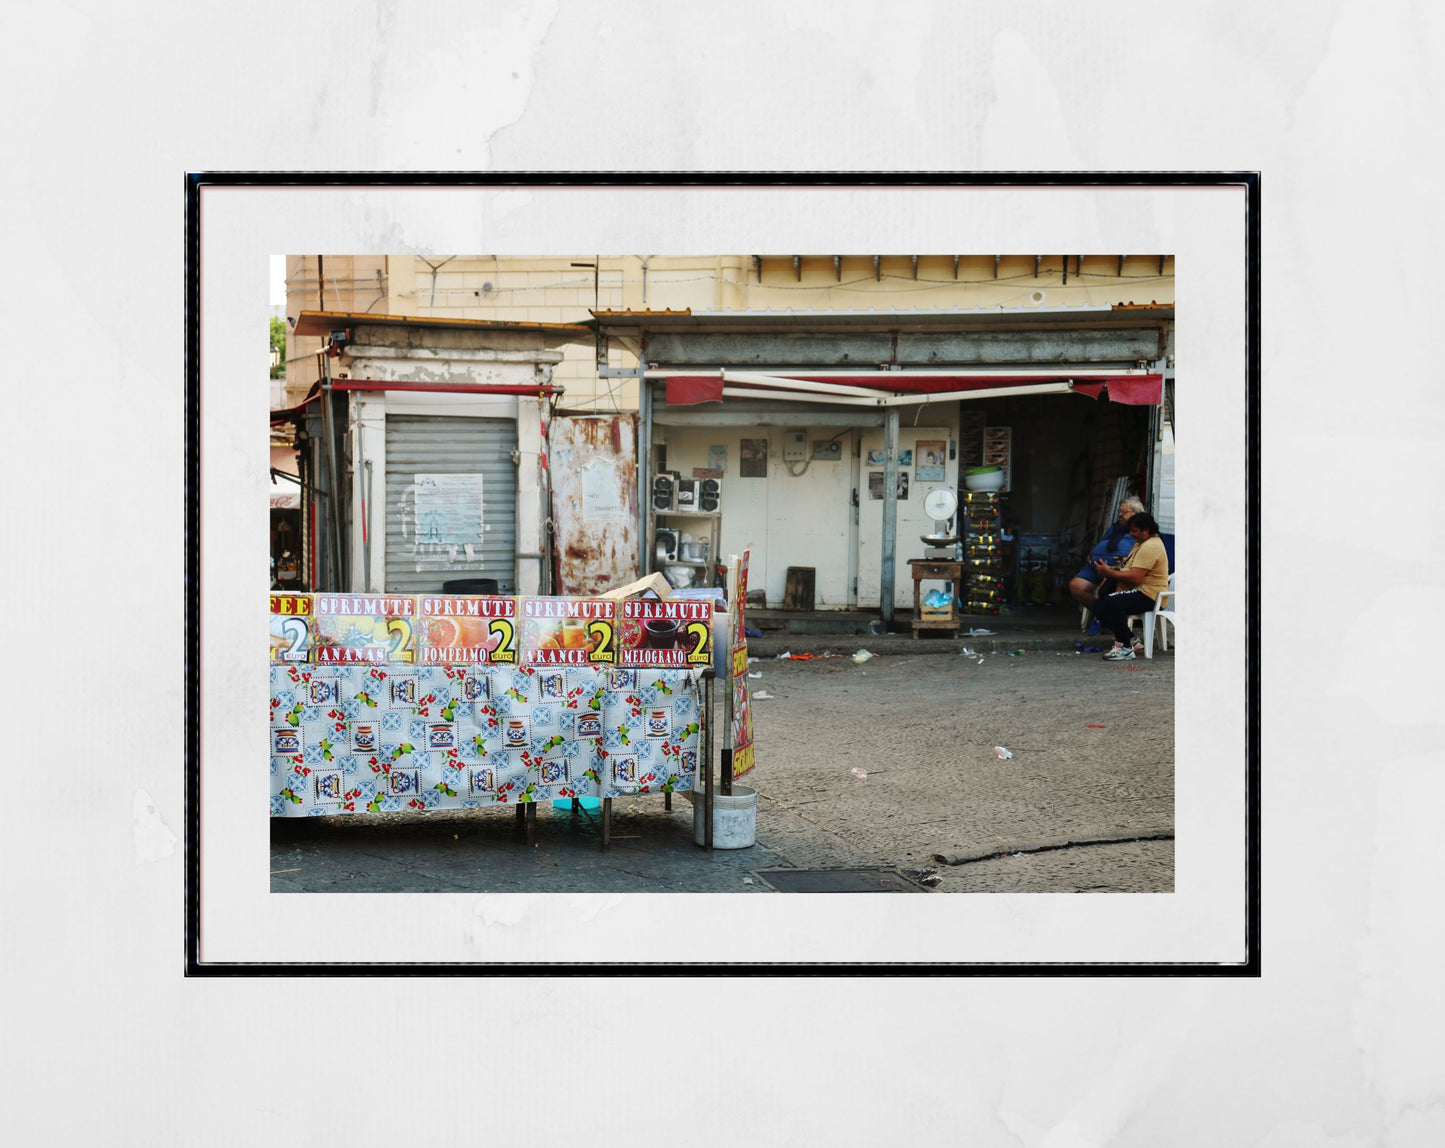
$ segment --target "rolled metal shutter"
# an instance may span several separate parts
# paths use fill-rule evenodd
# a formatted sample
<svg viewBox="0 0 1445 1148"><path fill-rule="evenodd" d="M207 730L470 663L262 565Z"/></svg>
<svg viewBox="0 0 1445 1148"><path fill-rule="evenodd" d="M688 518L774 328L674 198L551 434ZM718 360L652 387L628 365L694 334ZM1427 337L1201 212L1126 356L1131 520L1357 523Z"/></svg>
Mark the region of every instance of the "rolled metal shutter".
<svg viewBox="0 0 1445 1148"><path fill-rule="evenodd" d="M441 416L389 415L386 420L386 551L385 591L400 593L439 593L445 580L480 576L497 580L500 593L516 593L516 470L513 457L517 442L515 420ZM464 543L424 543L417 538L416 476L447 475L481 476L482 491L482 530L468 557Z"/></svg>

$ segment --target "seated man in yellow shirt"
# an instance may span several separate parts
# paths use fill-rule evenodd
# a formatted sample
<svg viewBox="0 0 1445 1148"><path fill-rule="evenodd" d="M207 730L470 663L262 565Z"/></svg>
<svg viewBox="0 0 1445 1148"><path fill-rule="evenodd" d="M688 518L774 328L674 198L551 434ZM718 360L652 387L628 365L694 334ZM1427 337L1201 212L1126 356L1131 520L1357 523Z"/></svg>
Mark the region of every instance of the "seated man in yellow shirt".
<svg viewBox="0 0 1445 1148"><path fill-rule="evenodd" d="M1129 630L1128 617L1150 611L1160 592L1168 587L1168 558L1163 542L1157 537L1159 530L1156 520L1144 511L1131 517L1128 522L1129 532L1135 544L1127 556L1113 565L1104 560L1095 561L1095 568L1102 578L1112 579L1117 587L1113 593L1100 597L1093 607L1093 612L1106 628L1114 631L1115 643L1103 656L1106 660L1133 660L1142 644Z"/></svg>

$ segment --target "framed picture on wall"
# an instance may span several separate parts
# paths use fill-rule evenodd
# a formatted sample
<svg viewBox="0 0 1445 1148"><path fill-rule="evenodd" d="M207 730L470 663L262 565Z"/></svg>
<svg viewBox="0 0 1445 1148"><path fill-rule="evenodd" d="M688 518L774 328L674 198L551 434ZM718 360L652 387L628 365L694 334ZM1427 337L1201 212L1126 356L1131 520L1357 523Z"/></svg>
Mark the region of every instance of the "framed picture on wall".
<svg viewBox="0 0 1445 1148"><path fill-rule="evenodd" d="M917 458L914 478L920 482L941 482L945 480L945 468L947 456L947 443L941 440L933 441L920 441L916 444Z"/></svg>
<svg viewBox="0 0 1445 1148"><path fill-rule="evenodd" d="M740 439L740 476L746 478L767 478L768 439Z"/></svg>

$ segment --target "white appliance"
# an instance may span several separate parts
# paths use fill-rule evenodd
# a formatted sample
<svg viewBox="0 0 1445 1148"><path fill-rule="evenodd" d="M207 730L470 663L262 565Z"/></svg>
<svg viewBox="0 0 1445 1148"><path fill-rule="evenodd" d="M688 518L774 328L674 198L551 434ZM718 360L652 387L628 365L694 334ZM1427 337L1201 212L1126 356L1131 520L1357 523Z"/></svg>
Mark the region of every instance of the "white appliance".
<svg viewBox="0 0 1445 1148"><path fill-rule="evenodd" d="M927 546L924 558L936 560L952 560L956 555L955 547L960 541L959 537L951 532L950 526L958 505L957 495L949 487L934 487L924 498L923 507L926 514L934 520L934 533L920 537Z"/></svg>

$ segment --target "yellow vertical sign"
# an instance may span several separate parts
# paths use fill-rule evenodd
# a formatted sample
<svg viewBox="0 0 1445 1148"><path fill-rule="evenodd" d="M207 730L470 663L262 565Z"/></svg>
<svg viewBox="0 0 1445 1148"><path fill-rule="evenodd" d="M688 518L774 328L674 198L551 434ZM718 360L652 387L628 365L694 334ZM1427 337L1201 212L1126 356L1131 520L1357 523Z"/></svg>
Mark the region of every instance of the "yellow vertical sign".
<svg viewBox="0 0 1445 1148"><path fill-rule="evenodd" d="M744 551L736 567L734 583L730 588L730 610L731 660L729 685L732 692L732 716L731 737L733 750L732 773L735 779L750 771L756 765L747 680L748 658L745 627L745 609L750 551Z"/></svg>

